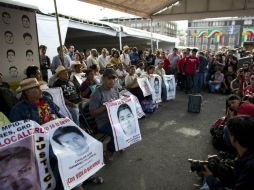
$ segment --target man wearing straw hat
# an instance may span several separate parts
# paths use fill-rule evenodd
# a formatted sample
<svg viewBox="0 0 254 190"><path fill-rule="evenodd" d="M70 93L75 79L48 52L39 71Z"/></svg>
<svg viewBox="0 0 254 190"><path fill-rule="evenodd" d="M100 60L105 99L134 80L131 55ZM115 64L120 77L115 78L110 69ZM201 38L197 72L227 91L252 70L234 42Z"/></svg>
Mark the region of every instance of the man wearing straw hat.
<svg viewBox="0 0 254 190"><path fill-rule="evenodd" d="M123 47L123 52L120 57L121 61L121 62L123 65L125 69L129 69L128 68L130 64L129 48L129 47L130 46L126 45Z"/></svg>
<svg viewBox="0 0 254 190"><path fill-rule="evenodd" d="M18 89L17 88L17 93L22 92L22 95L23 99L15 105L12 109L10 114L10 118L11 122L28 119L31 120L35 121L40 124L43 124L60 117L62 117L62 116L59 112L59 107L49 99L47 97L43 97L42 92L40 89L40 85L45 84L46 83L42 81L38 82L36 78L27 78L20 82L20 85Z"/></svg>
<svg viewBox="0 0 254 190"><path fill-rule="evenodd" d="M65 98L65 103L72 116L74 122L78 125L79 125L79 110L78 105L81 101L81 97L80 97L74 84L70 81L68 73L68 69L67 69L63 66L61 65L57 67L55 75L54 75L57 79L54 84L53 86L56 87L61 87L63 92L64 100Z"/></svg>

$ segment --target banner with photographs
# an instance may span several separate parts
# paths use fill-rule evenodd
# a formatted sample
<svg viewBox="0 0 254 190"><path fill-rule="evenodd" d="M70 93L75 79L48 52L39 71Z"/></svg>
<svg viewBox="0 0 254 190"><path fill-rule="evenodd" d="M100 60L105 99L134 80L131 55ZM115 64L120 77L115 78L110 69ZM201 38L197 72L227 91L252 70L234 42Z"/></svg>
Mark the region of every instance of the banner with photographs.
<svg viewBox="0 0 254 190"><path fill-rule="evenodd" d="M24 121L20 121L9 124L0 128L0 185L0 190L14 189L13 188L18 189L46 190L52 190L56 188L56 183L54 178L53 173L50 167L49 154L49 144L45 137L45 131L40 125L33 121L28 120Z"/></svg>
<svg viewBox="0 0 254 190"><path fill-rule="evenodd" d="M116 151L122 150L139 141L141 141L141 136L135 104L136 104L134 99L133 96L130 96L105 103L110 121L113 132L115 148Z"/></svg>
<svg viewBox="0 0 254 190"><path fill-rule="evenodd" d="M149 78L149 81L152 88L152 98L155 103L157 103L161 102L162 85L162 80L160 76L155 74L153 75Z"/></svg>
<svg viewBox="0 0 254 190"><path fill-rule="evenodd" d="M87 78L86 79L86 74L84 73L76 73L74 76L74 80L76 81L75 84L77 82L79 85L80 87L81 85Z"/></svg>
<svg viewBox="0 0 254 190"><path fill-rule="evenodd" d="M35 12L19 10L14 8L2 7L0 5L0 13L1 17L0 26L0 33L1 37L0 44L0 60L1 58L0 70L3 75L3 79L8 82L12 88L17 88L20 80L25 78L24 72L28 65L34 65L39 66L38 42L37 37L36 21L35 16Z"/></svg>
<svg viewBox="0 0 254 190"><path fill-rule="evenodd" d="M60 87L56 87L58 88L53 88L43 89L42 93L43 93L44 97L45 96L54 102L60 109L60 113L66 117L71 118L72 120L72 116L68 109L67 109L63 95L62 88Z"/></svg>
<svg viewBox="0 0 254 190"><path fill-rule="evenodd" d="M48 131L48 137L54 153L58 160L58 166L63 185L65 190L69 190L77 186L94 174L100 169L104 166L103 157L103 147L102 143L98 141L89 135L81 129L72 121L68 118L64 118L58 119L47 123L42 126L44 129Z"/></svg>
<svg viewBox="0 0 254 190"><path fill-rule="evenodd" d="M145 114L139 101L137 97L127 90L122 90L120 93L120 98L123 98L133 96L134 100L136 104L136 110L138 118L139 119L143 117L144 115L145 117Z"/></svg>
<svg viewBox="0 0 254 190"><path fill-rule="evenodd" d="M148 96L152 94L152 88L149 82L147 77L138 77L137 80L138 83L140 88L141 88L144 97Z"/></svg>
<svg viewBox="0 0 254 190"><path fill-rule="evenodd" d="M166 86L167 100L170 100L175 99L176 93L176 86L175 79L174 75L164 75L163 78L165 86Z"/></svg>

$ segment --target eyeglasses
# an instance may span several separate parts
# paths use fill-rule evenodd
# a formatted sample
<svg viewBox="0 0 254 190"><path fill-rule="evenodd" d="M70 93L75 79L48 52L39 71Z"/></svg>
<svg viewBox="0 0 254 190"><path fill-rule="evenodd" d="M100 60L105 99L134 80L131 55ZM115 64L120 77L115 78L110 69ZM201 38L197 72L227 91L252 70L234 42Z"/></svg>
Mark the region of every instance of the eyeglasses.
<svg viewBox="0 0 254 190"><path fill-rule="evenodd" d="M254 80L254 78L249 78L252 80Z"/></svg>

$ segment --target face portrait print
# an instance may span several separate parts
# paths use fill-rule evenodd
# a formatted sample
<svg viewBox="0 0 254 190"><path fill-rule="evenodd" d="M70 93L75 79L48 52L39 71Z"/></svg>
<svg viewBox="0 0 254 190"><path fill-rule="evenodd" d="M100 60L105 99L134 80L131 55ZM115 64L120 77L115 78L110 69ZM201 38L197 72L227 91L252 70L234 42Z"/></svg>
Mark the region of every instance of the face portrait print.
<svg viewBox="0 0 254 190"><path fill-rule="evenodd" d="M9 74L11 78L17 78L18 76L18 71L17 67L13 66L12 65L9 69Z"/></svg>
<svg viewBox="0 0 254 190"><path fill-rule="evenodd" d="M123 131L126 136L131 136L135 134L136 132L136 125L134 116L132 111L128 104L123 104L121 105L120 105L117 111L117 115L118 117L119 123Z"/></svg>
<svg viewBox="0 0 254 190"><path fill-rule="evenodd" d="M54 133L52 139L60 146L56 147L60 149L58 150L65 152L66 154L66 151L70 151L74 153L78 156L82 156L88 152L89 151L89 147L86 141L87 139L84 135L77 127L73 126L66 126L64 127L59 127Z"/></svg>
<svg viewBox="0 0 254 190"><path fill-rule="evenodd" d="M154 80L154 89L156 94L159 94L159 88L160 90L159 85L159 80L160 79L156 78Z"/></svg>
<svg viewBox="0 0 254 190"><path fill-rule="evenodd" d="M22 18L22 24L24 28L30 28L30 20L28 16L27 15L23 15Z"/></svg>
<svg viewBox="0 0 254 190"><path fill-rule="evenodd" d="M23 40L24 38L25 45L31 45L32 41L32 35L29 33L24 33L23 36Z"/></svg>
<svg viewBox="0 0 254 190"><path fill-rule="evenodd" d="M23 147L11 147L1 152L0 155L0 190L40 190L40 180L39 182L34 156L30 149Z"/></svg>
<svg viewBox="0 0 254 190"><path fill-rule="evenodd" d="M8 12L3 12L2 15L2 22L7 25L9 25L10 24L11 16Z"/></svg>
<svg viewBox="0 0 254 190"><path fill-rule="evenodd" d="M9 49L8 51L7 49L6 57L7 55L7 59L9 63L13 63L15 60L15 51L11 49Z"/></svg>
<svg viewBox="0 0 254 190"><path fill-rule="evenodd" d="M167 80L168 86L168 90L170 93L173 89L172 85L171 84L171 80Z"/></svg>
<svg viewBox="0 0 254 190"><path fill-rule="evenodd" d="M27 50L26 53L26 58L28 62L33 62L33 51L31 50Z"/></svg>
<svg viewBox="0 0 254 190"><path fill-rule="evenodd" d="M12 32L8 31L7 30L4 34L5 42L8 44L13 44L14 41L14 37Z"/></svg>

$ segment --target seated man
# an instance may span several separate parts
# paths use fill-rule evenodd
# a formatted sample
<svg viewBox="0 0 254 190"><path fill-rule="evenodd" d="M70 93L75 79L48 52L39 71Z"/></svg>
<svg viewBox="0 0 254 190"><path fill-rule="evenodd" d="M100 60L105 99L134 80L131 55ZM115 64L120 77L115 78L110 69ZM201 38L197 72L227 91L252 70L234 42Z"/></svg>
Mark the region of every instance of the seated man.
<svg viewBox="0 0 254 190"><path fill-rule="evenodd" d="M40 85L44 83L43 82L39 82L34 78L28 78L20 82L20 86L17 90L17 92L22 92L22 95L23 99L14 106L11 110L10 114L10 118L11 122L28 119L35 121L40 124L43 124L60 117L62 117L62 116L59 112L59 108L49 99L47 97L43 97L42 95L42 91L40 89Z"/></svg>
<svg viewBox="0 0 254 190"><path fill-rule="evenodd" d="M80 89L81 94L83 98L85 98L89 99L91 95L96 89L96 85L97 85L94 74L94 71L90 69L89 68L86 72L87 79L81 84Z"/></svg>
<svg viewBox="0 0 254 190"><path fill-rule="evenodd" d="M94 93L92 95L89 104L89 109L91 114L95 119L97 124L98 130L99 131L108 135L111 137L111 141L108 144L109 155L109 160L113 160L113 153L115 152L114 139L112 130L110 122L108 116L106 106L103 104L114 99L118 99L119 98L119 94L118 90L114 88L115 82L117 76L116 72L112 69L105 69L103 74L102 81L102 86L98 87Z"/></svg>
<svg viewBox="0 0 254 190"><path fill-rule="evenodd" d="M68 70L64 67L61 64L56 70L55 76L58 78L55 82L53 86L56 87L61 87L62 89L65 101L65 103L72 116L74 122L79 126L79 110L78 105L81 101L81 99L77 91L75 86L70 80L68 74Z"/></svg>
<svg viewBox="0 0 254 190"><path fill-rule="evenodd" d="M224 74L220 72L222 71L219 68L214 75L213 77L212 75L212 80L209 81L209 89L211 93L214 93L219 91L224 80Z"/></svg>
<svg viewBox="0 0 254 190"><path fill-rule="evenodd" d="M235 174L235 178L233 179L234 185L233 190L249 190L254 189L254 173L253 175L254 167L254 154L253 150L254 144L254 140L253 136L254 132L254 119L249 116L240 116L230 119L227 125L229 131L229 135L231 144L237 151L239 155L238 159L235 162L234 167L236 171ZM217 178L214 177L212 172L205 165L205 171L201 172L205 178L206 182L211 190L224 190L226 189Z"/></svg>

